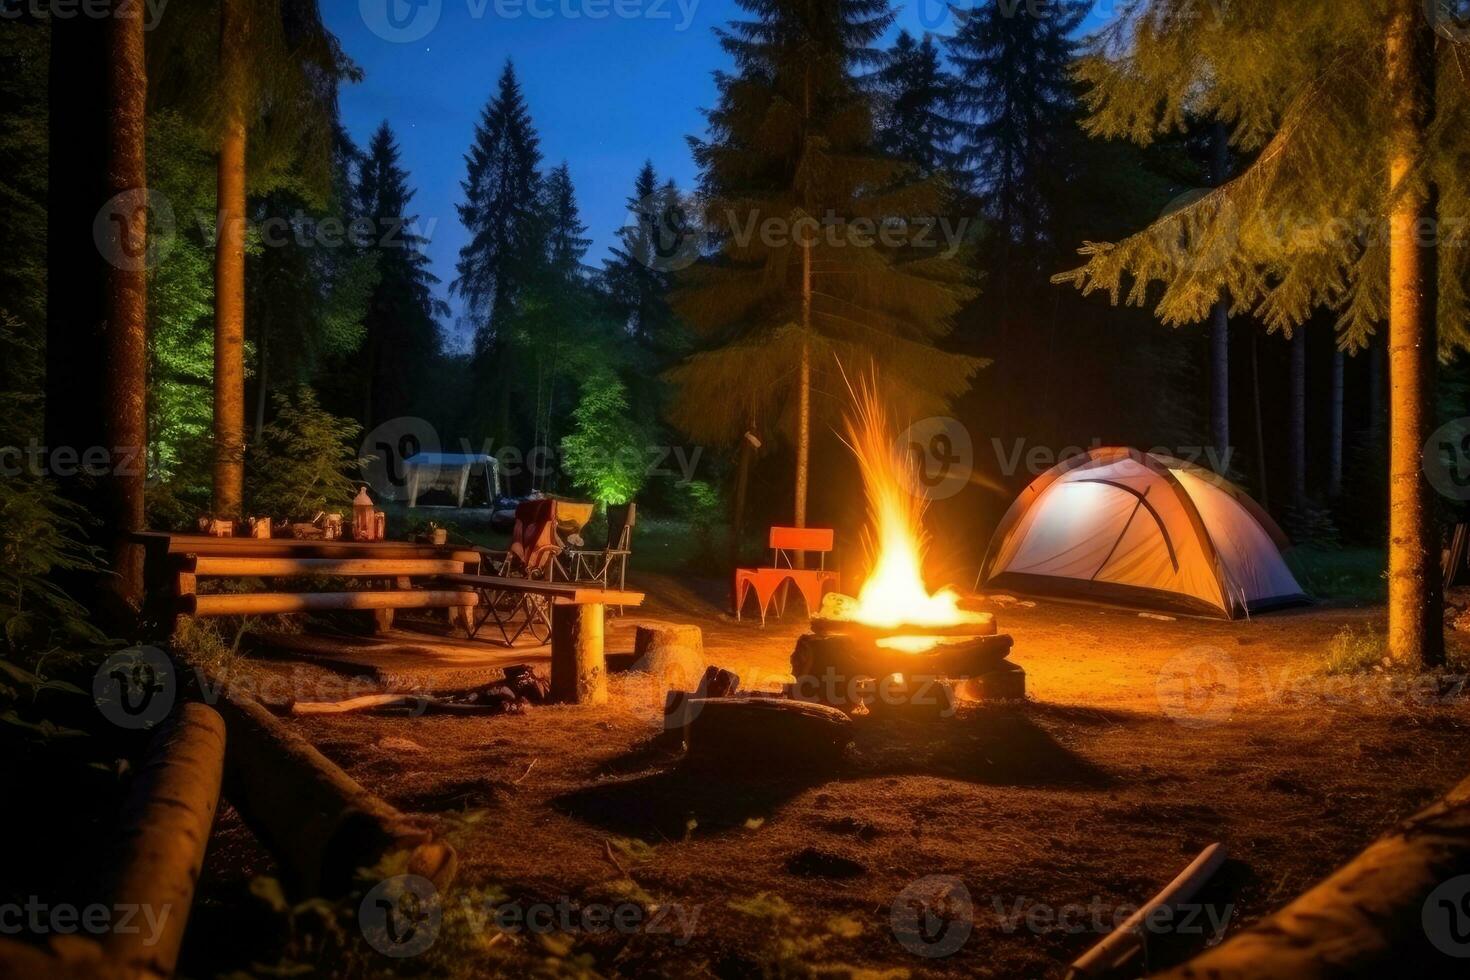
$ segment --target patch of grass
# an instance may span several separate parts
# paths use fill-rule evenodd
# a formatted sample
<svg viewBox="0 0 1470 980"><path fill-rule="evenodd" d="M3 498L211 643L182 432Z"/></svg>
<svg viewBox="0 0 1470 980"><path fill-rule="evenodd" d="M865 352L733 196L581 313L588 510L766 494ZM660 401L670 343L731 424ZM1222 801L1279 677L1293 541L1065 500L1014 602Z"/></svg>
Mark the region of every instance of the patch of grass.
<svg viewBox="0 0 1470 980"><path fill-rule="evenodd" d="M1392 663L1388 658L1386 637L1372 628L1343 627L1331 640L1324 656L1323 671L1329 675L1351 675L1391 669Z"/></svg>
<svg viewBox="0 0 1470 980"><path fill-rule="evenodd" d="M1337 601L1383 601L1386 597L1386 562L1384 550L1375 548L1336 548L1318 545L1301 545L1288 550L1284 555L1287 564L1303 589L1314 598Z"/></svg>

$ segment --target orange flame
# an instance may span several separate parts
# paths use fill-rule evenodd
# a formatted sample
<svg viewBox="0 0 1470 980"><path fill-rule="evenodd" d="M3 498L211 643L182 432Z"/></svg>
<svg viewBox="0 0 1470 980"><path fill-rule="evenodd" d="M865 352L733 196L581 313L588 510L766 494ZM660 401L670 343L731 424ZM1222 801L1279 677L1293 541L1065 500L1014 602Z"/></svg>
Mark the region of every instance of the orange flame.
<svg viewBox="0 0 1470 980"><path fill-rule="evenodd" d="M958 608L959 595L947 587L931 594L924 581L922 569L927 540L922 521L927 501L918 490L916 462L909 459L897 441L874 383L864 380L854 392L854 409L846 421L846 441L857 459L864 484L870 528L865 540L873 557L872 569L860 591L852 618L867 625L883 628L911 625L948 626L978 618ZM883 646L914 652L924 651L937 643L935 637L908 636L880 641Z"/></svg>

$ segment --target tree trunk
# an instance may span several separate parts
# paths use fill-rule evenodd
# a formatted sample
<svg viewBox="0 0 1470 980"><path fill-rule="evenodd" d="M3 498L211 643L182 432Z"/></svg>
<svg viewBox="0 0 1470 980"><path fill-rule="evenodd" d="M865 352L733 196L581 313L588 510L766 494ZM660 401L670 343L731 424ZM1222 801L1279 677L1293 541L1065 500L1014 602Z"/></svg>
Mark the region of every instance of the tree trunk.
<svg viewBox="0 0 1470 980"><path fill-rule="evenodd" d="M734 495L729 548L729 568L738 568L744 532L744 518L749 481L749 472L755 449L750 437L754 433L755 423L753 418L748 421L745 432L741 435L735 491Z"/></svg>
<svg viewBox="0 0 1470 980"><path fill-rule="evenodd" d="M98 95L108 90L108 24L93 17L51 18L49 29L46 265L47 269L44 427L44 443L53 450L66 446L80 454L106 444L104 393L107 345L105 302L109 268L93 236L94 221L109 198L101 162L108 154L108 100ZM59 494L92 514L104 514L93 489L79 473L48 468ZM73 574L61 570L54 575L58 584L87 607L94 607L102 582L91 573ZM90 543L110 546L106 528L85 529ZM6 30L31 29L7 23Z"/></svg>
<svg viewBox="0 0 1470 980"><path fill-rule="evenodd" d="M141 547L123 540L125 533L144 529L147 428L147 177L145 159L145 129L147 82L144 60L144 24L141 10L115 9L108 19L107 94L108 125L105 190L111 201L120 196L129 203L112 211L119 246L106 270L106 320L105 427L106 443L113 455L113 466L102 484L104 523L109 535L113 587L132 608L140 605L143 592L143 553Z"/></svg>
<svg viewBox="0 0 1470 980"><path fill-rule="evenodd" d="M268 395L268 341L269 335L265 312L262 308L260 312L260 323L257 362L257 391L254 426L251 441L256 445L260 445L262 441Z"/></svg>
<svg viewBox="0 0 1470 980"><path fill-rule="evenodd" d="M1299 326L1292 333L1290 354L1290 407L1289 411L1290 461L1290 502L1293 507L1302 507L1306 500L1306 330Z"/></svg>
<svg viewBox="0 0 1470 980"><path fill-rule="evenodd" d="M1254 427L1255 433L1258 481L1258 493L1262 507L1269 509L1269 487L1267 475L1266 454L1262 413L1258 341L1254 330L1251 334L1251 363Z"/></svg>
<svg viewBox="0 0 1470 980"><path fill-rule="evenodd" d="M1229 304L1223 293L1213 306L1211 313L1211 433L1222 473L1227 469L1230 451L1229 384ZM1228 178L1229 159L1227 130L1223 123L1215 123L1212 144L1213 155L1212 178L1215 186L1222 186Z"/></svg>
<svg viewBox="0 0 1470 980"><path fill-rule="evenodd" d="M220 74L226 114L220 139L218 166L218 216L215 275L214 426L215 450L213 512L222 518L240 519L243 513L244 423L245 225L246 127L244 100L248 55L249 19L244 0L225 0L221 5Z"/></svg>
<svg viewBox="0 0 1470 980"><path fill-rule="evenodd" d="M1434 115L1434 37L1421 0L1393 0L1387 40L1386 79L1393 114L1389 146L1390 299L1389 304L1390 438L1388 643L1392 659L1408 665L1436 665L1443 660L1442 598L1432 500L1421 462L1421 452L1430 430L1434 363L1437 352L1437 255L1432 235L1422 230L1435 228L1437 209L1433 184L1418 185L1429 152L1427 131Z"/></svg>
<svg viewBox="0 0 1470 980"><path fill-rule="evenodd" d="M1344 447L1344 389L1345 355L1341 349L1334 349L1331 373L1331 433L1329 449L1328 495L1333 498L1339 497L1342 489L1342 482Z"/></svg>

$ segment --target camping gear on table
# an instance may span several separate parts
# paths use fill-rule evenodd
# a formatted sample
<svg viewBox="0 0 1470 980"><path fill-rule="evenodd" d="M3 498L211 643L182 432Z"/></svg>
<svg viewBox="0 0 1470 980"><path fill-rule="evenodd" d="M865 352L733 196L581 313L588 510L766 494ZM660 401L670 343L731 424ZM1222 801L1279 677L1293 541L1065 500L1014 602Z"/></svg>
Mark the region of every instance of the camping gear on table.
<svg viewBox="0 0 1470 980"><path fill-rule="evenodd" d="M1013 503L993 535L979 578L989 588L1230 618L1309 601L1279 552L1289 542L1268 514L1242 490L1214 472L1174 458L1126 448L1107 447L1069 458L1034 480Z"/></svg>

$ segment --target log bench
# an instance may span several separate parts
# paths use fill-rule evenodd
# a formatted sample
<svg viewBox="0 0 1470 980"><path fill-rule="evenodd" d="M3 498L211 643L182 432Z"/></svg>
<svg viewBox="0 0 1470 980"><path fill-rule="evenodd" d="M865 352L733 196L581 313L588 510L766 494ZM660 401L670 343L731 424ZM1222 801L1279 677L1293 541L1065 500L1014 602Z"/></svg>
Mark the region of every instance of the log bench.
<svg viewBox="0 0 1470 980"><path fill-rule="evenodd" d="M396 609L441 608L449 610L451 622L469 623L469 609L479 601L472 589L422 589L414 582L478 569L479 554L471 550L397 542L365 542L235 538L141 532L131 537L145 548L149 601L154 613L147 618L171 632L180 616L261 615L348 610L370 610L380 631L390 628ZM199 579L305 579L327 576L386 583L389 588L316 592L274 591L248 593L198 593Z"/></svg>
<svg viewBox="0 0 1470 980"><path fill-rule="evenodd" d="M607 671L604 643L606 605L640 606L645 594L571 582L556 582L467 574L450 574L439 577L438 584L468 588L477 596L479 613L470 610L471 626L467 631L472 638L487 620L494 620L507 647L526 630L533 618L549 611L552 666L551 697L560 702L601 704L607 701ZM508 628L517 609L527 618L513 634ZM504 600L508 597L513 601L508 611Z"/></svg>

